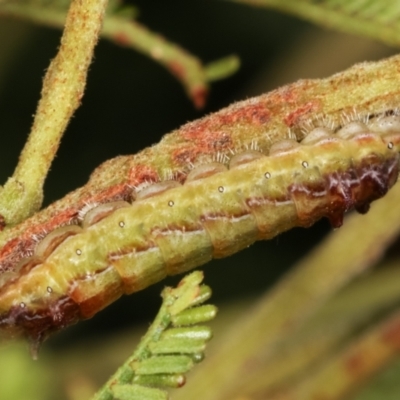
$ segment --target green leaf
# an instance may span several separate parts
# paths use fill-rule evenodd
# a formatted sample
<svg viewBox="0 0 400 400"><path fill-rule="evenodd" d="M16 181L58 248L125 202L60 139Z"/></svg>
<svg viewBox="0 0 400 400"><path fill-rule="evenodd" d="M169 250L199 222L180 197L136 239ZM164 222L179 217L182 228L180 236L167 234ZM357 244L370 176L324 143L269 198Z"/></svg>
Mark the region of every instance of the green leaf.
<svg viewBox="0 0 400 400"><path fill-rule="evenodd" d="M131 385L116 385L112 390L114 396L119 400L168 400L168 395L164 391L152 388L150 388L138 385L133 384Z"/></svg>
<svg viewBox="0 0 400 400"><path fill-rule="evenodd" d="M201 284L203 277L203 272L195 271L184 278L175 289L166 287L162 293L163 303L157 316L133 354L119 369L93 398L93 400L127 400L131 399L150 400L166 399L166 393L155 388L171 387L176 388L183 386L186 380L184 375L196 364L203 360L206 343L212 336L211 328L204 326L177 327L176 322L180 325L193 325L199 322L208 321L216 315L217 309L212 305L203 305L201 304L211 296L211 289Z"/></svg>
<svg viewBox="0 0 400 400"><path fill-rule="evenodd" d="M398 1L388 0L322 0L318 1L308 0L231 0L236 2L258 6L272 8L297 16L322 26L354 34L370 37L390 45L400 46L400 5Z"/></svg>

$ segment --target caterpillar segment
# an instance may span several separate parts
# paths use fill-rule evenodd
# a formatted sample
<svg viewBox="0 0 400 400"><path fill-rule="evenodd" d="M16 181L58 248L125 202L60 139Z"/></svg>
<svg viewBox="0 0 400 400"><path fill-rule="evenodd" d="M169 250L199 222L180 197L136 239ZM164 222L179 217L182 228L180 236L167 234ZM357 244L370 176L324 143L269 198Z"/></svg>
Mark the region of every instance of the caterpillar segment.
<svg viewBox="0 0 400 400"><path fill-rule="evenodd" d="M381 117L369 126L360 124L347 129L342 125L336 132L315 127L302 141L289 145L287 139L277 142L269 153L248 149L234 155L227 164L213 162L197 165L186 175L188 179L172 180L151 183L129 195L130 201L115 201L90 207L79 223L57 228L38 242L32 255L19 261L19 266L3 280L0 290L0 332L6 337L21 335L28 337L33 343L39 343L50 334L82 319L89 318L122 295L133 293L165 278L194 268L214 258L226 257L248 246L257 240L271 238L293 227L308 227L322 217L328 217L334 227L340 226L345 212L352 208L365 212L372 201L383 196L396 181L399 169L400 132L392 128L400 117L389 115Z"/></svg>

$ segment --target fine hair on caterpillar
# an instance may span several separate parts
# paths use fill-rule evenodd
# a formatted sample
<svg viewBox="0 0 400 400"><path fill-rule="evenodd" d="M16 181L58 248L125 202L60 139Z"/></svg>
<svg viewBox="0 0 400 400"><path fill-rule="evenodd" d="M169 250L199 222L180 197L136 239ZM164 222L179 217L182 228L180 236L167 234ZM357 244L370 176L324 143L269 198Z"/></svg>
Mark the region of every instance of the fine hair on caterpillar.
<svg viewBox="0 0 400 400"><path fill-rule="evenodd" d="M0 336L26 335L35 343L42 341L47 335L83 318L88 318L122 295L140 290L164 278L202 265L214 257L225 257L242 249L257 240L270 238L295 226L309 226L322 217L327 217L336 228L341 225L344 212L352 208L365 213L371 201L383 196L398 178L400 134L400 116L393 105L389 108L383 98L378 96L359 100L355 110L354 99L344 99L340 107L316 96L312 89L312 81L304 81L265 95L260 104L251 99L234 105L214 115L186 125L178 131L167 136L157 145L129 158L121 157L100 167L93 175L89 184L108 177L110 183L84 197L79 190L14 229L0 251ZM233 129L237 124L244 129L254 128L246 143ZM269 108L276 108L277 121L270 131L271 112ZM301 98L291 103L287 100L289 92L293 98L297 90ZM278 95L286 99L277 106L273 105ZM163 161L165 171L155 162L158 158ZM336 82L334 77L323 82ZM32 229L23 229L29 223ZM120 172L124 178L117 179Z"/></svg>

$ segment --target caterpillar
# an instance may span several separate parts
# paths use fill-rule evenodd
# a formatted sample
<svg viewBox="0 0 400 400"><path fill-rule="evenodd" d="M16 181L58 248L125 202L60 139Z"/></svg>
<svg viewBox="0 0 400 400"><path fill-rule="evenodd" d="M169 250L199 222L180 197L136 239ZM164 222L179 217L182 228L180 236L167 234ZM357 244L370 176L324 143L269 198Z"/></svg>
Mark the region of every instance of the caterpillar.
<svg viewBox="0 0 400 400"><path fill-rule="evenodd" d="M268 239L295 226L308 227L322 217L328 217L334 227L340 226L345 212L352 208L365 213L371 201L382 197L396 181L399 172L400 116L395 106L399 99L399 85L396 78L400 68L396 58L382 62L358 65L339 75L321 81L301 81L257 98L238 103L219 112L189 124L164 137L160 143L134 156L119 157L104 164L95 171L87 185L62 199L18 226L6 229L1 239L0 263L0 333L2 337L27 336L36 346L50 334L84 318L89 318L122 295L141 290L168 275L177 274L204 264L214 257L225 257L246 247L257 240ZM360 69L366 71L371 79L368 92L358 90ZM336 90L323 95L323 87ZM382 76L382 67L389 71L387 76Z"/></svg>

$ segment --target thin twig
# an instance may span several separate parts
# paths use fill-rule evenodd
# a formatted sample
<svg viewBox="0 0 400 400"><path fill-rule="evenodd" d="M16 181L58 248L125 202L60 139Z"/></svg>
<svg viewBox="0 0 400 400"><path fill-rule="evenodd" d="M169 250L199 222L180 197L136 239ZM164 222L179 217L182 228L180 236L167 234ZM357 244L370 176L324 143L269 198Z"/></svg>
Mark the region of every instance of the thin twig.
<svg viewBox="0 0 400 400"><path fill-rule="evenodd" d="M111 41L124 46L128 46L146 55L155 60L168 69L183 85L189 96L197 107L200 108L204 105L208 90L208 84L207 71L197 57L159 35L151 31L141 24L131 19L127 19L119 16L107 15L104 20L104 23L101 35ZM0 6L0 15L24 18L44 25L56 27L62 27L65 19L65 11L59 8L39 6L41 5L17 4L10 3ZM222 75L232 74L236 69L236 65L232 66L228 64Z"/></svg>

